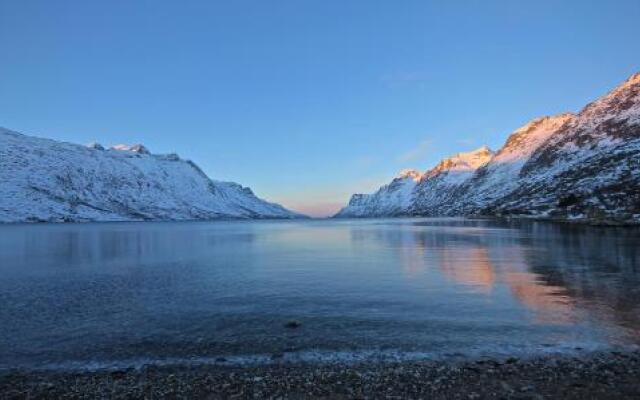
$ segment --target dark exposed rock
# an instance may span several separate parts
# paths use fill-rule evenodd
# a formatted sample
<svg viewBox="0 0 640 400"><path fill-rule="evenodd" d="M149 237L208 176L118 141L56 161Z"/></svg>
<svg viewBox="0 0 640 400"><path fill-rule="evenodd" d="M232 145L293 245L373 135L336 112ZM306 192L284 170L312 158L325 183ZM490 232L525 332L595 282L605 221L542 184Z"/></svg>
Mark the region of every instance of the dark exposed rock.
<svg viewBox="0 0 640 400"><path fill-rule="evenodd" d="M285 327L290 329L294 329L298 328L302 326L302 324L300 321L296 320L289 320L285 325Z"/></svg>

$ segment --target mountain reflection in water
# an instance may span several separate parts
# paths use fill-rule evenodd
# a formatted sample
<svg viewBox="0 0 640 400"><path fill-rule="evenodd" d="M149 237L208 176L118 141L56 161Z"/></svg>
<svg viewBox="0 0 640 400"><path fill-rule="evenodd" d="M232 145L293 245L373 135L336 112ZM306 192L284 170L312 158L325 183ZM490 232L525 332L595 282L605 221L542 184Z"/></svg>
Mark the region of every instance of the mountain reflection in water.
<svg viewBox="0 0 640 400"><path fill-rule="evenodd" d="M590 227L525 221L517 222L459 219L384 219L380 220L275 221L188 223L133 223L0 226L0 367L119 362L208 359L219 357L257 360L261 354L284 353L292 359L382 356L440 357L451 354L526 353L568 349L640 345L640 230ZM284 327L285 321L299 319L303 327L293 331Z"/></svg>

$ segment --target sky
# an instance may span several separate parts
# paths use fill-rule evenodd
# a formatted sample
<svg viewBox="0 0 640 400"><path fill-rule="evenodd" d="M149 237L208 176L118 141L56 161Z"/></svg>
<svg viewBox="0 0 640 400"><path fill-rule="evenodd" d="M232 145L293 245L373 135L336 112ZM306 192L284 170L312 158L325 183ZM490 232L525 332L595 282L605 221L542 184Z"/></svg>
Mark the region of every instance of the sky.
<svg viewBox="0 0 640 400"><path fill-rule="evenodd" d="M429 169L445 156L487 145L496 150L504 143L509 133L535 117L578 110L640 69L640 1L380 1L368 0L98 1L0 0L0 126L27 134L78 143L143 143L154 153L175 152L196 162L212 179L235 181L252 188L259 196L313 216L329 216L347 203L352 193L371 192L406 168Z"/></svg>

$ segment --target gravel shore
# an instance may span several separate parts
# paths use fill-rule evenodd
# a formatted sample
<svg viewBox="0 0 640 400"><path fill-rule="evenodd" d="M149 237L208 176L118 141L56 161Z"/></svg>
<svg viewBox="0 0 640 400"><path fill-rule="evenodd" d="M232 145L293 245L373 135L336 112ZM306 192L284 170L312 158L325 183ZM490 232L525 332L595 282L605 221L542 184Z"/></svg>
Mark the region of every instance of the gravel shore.
<svg viewBox="0 0 640 400"><path fill-rule="evenodd" d="M37 372L15 371L0 376L0 399L55 399L62 398L157 399L161 398L182 399L293 399L313 398L334 399L473 399L496 398L533 399L553 398L570 399L640 399L640 352L607 352L578 357L558 356L521 360L516 358L497 360L487 359L459 362L430 361L420 362L340 364L276 364L250 367L228 366L163 367L149 366L139 369L80 372Z"/></svg>

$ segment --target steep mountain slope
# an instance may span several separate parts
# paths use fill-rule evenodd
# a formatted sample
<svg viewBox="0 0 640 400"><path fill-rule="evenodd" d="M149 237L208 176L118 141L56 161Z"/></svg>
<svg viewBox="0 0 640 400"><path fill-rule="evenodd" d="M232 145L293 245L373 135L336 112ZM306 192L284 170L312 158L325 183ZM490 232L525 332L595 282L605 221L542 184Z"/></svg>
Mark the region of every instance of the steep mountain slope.
<svg viewBox="0 0 640 400"><path fill-rule="evenodd" d="M487 146L483 146L473 151L459 154L441 161L434 169L428 171L415 189L414 201L407 211L411 214L417 214L434 216L447 214L451 204L455 203L457 195L469 180L473 178L477 170L490 162L494 154Z"/></svg>
<svg viewBox="0 0 640 400"><path fill-rule="evenodd" d="M561 126L533 152L522 168L516 189L497 201L489 202L473 211L485 214L528 214L570 218L606 218L628 220L640 220L640 74L635 74L615 89L595 102L589 104L574 117Z"/></svg>
<svg viewBox="0 0 640 400"><path fill-rule="evenodd" d="M460 191L458 200L451 203L447 213L464 213L484 207L494 201L498 201L518 187L520 172L535 151L547 140L564 125L572 121L576 115L569 113L552 116L547 116L534 119L511 134L503 146L485 166L481 167Z"/></svg>
<svg viewBox="0 0 640 400"><path fill-rule="evenodd" d="M445 193L450 193L465 183L466 180L473 176L474 171L490 160L493 154L491 150L484 146L476 150L465 153L459 153L442 161L434 168L424 173L413 170L404 171L389 184L384 186L373 194L357 194L353 195L347 207L343 208L336 216L341 217L389 216L397 216L412 213L417 204L434 208L443 203L447 203Z"/></svg>
<svg viewBox="0 0 640 400"><path fill-rule="evenodd" d="M438 167L424 174L420 181L405 198L402 215L509 215L579 219L604 219L640 222L640 73L634 75L603 97L588 105L576 115L570 113L535 119L511 134L503 147L487 162L467 172L471 175L462 177L457 184L445 185L429 178ZM337 216L356 216L349 213L351 203ZM357 216L386 215L378 212L361 213Z"/></svg>
<svg viewBox="0 0 640 400"><path fill-rule="evenodd" d="M176 155L153 155L142 145L119 145L107 150L98 144L83 146L27 136L0 128L0 222L61 221L166 220L181 220L227 218L293 218L302 216L280 206L257 198L250 190L235 183L212 181L191 161L181 159Z"/></svg>
<svg viewBox="0 0 640 400"><path fill-rule="evenodd" d="M382 187L373 194L354 194L351 198L348 206L339 211L336 217L366 217L389 216L403 215L407 213L408 208L414 203L413 195L415 187L422 178L423 174L415 170L405 170L389 184Z"/></svg>

